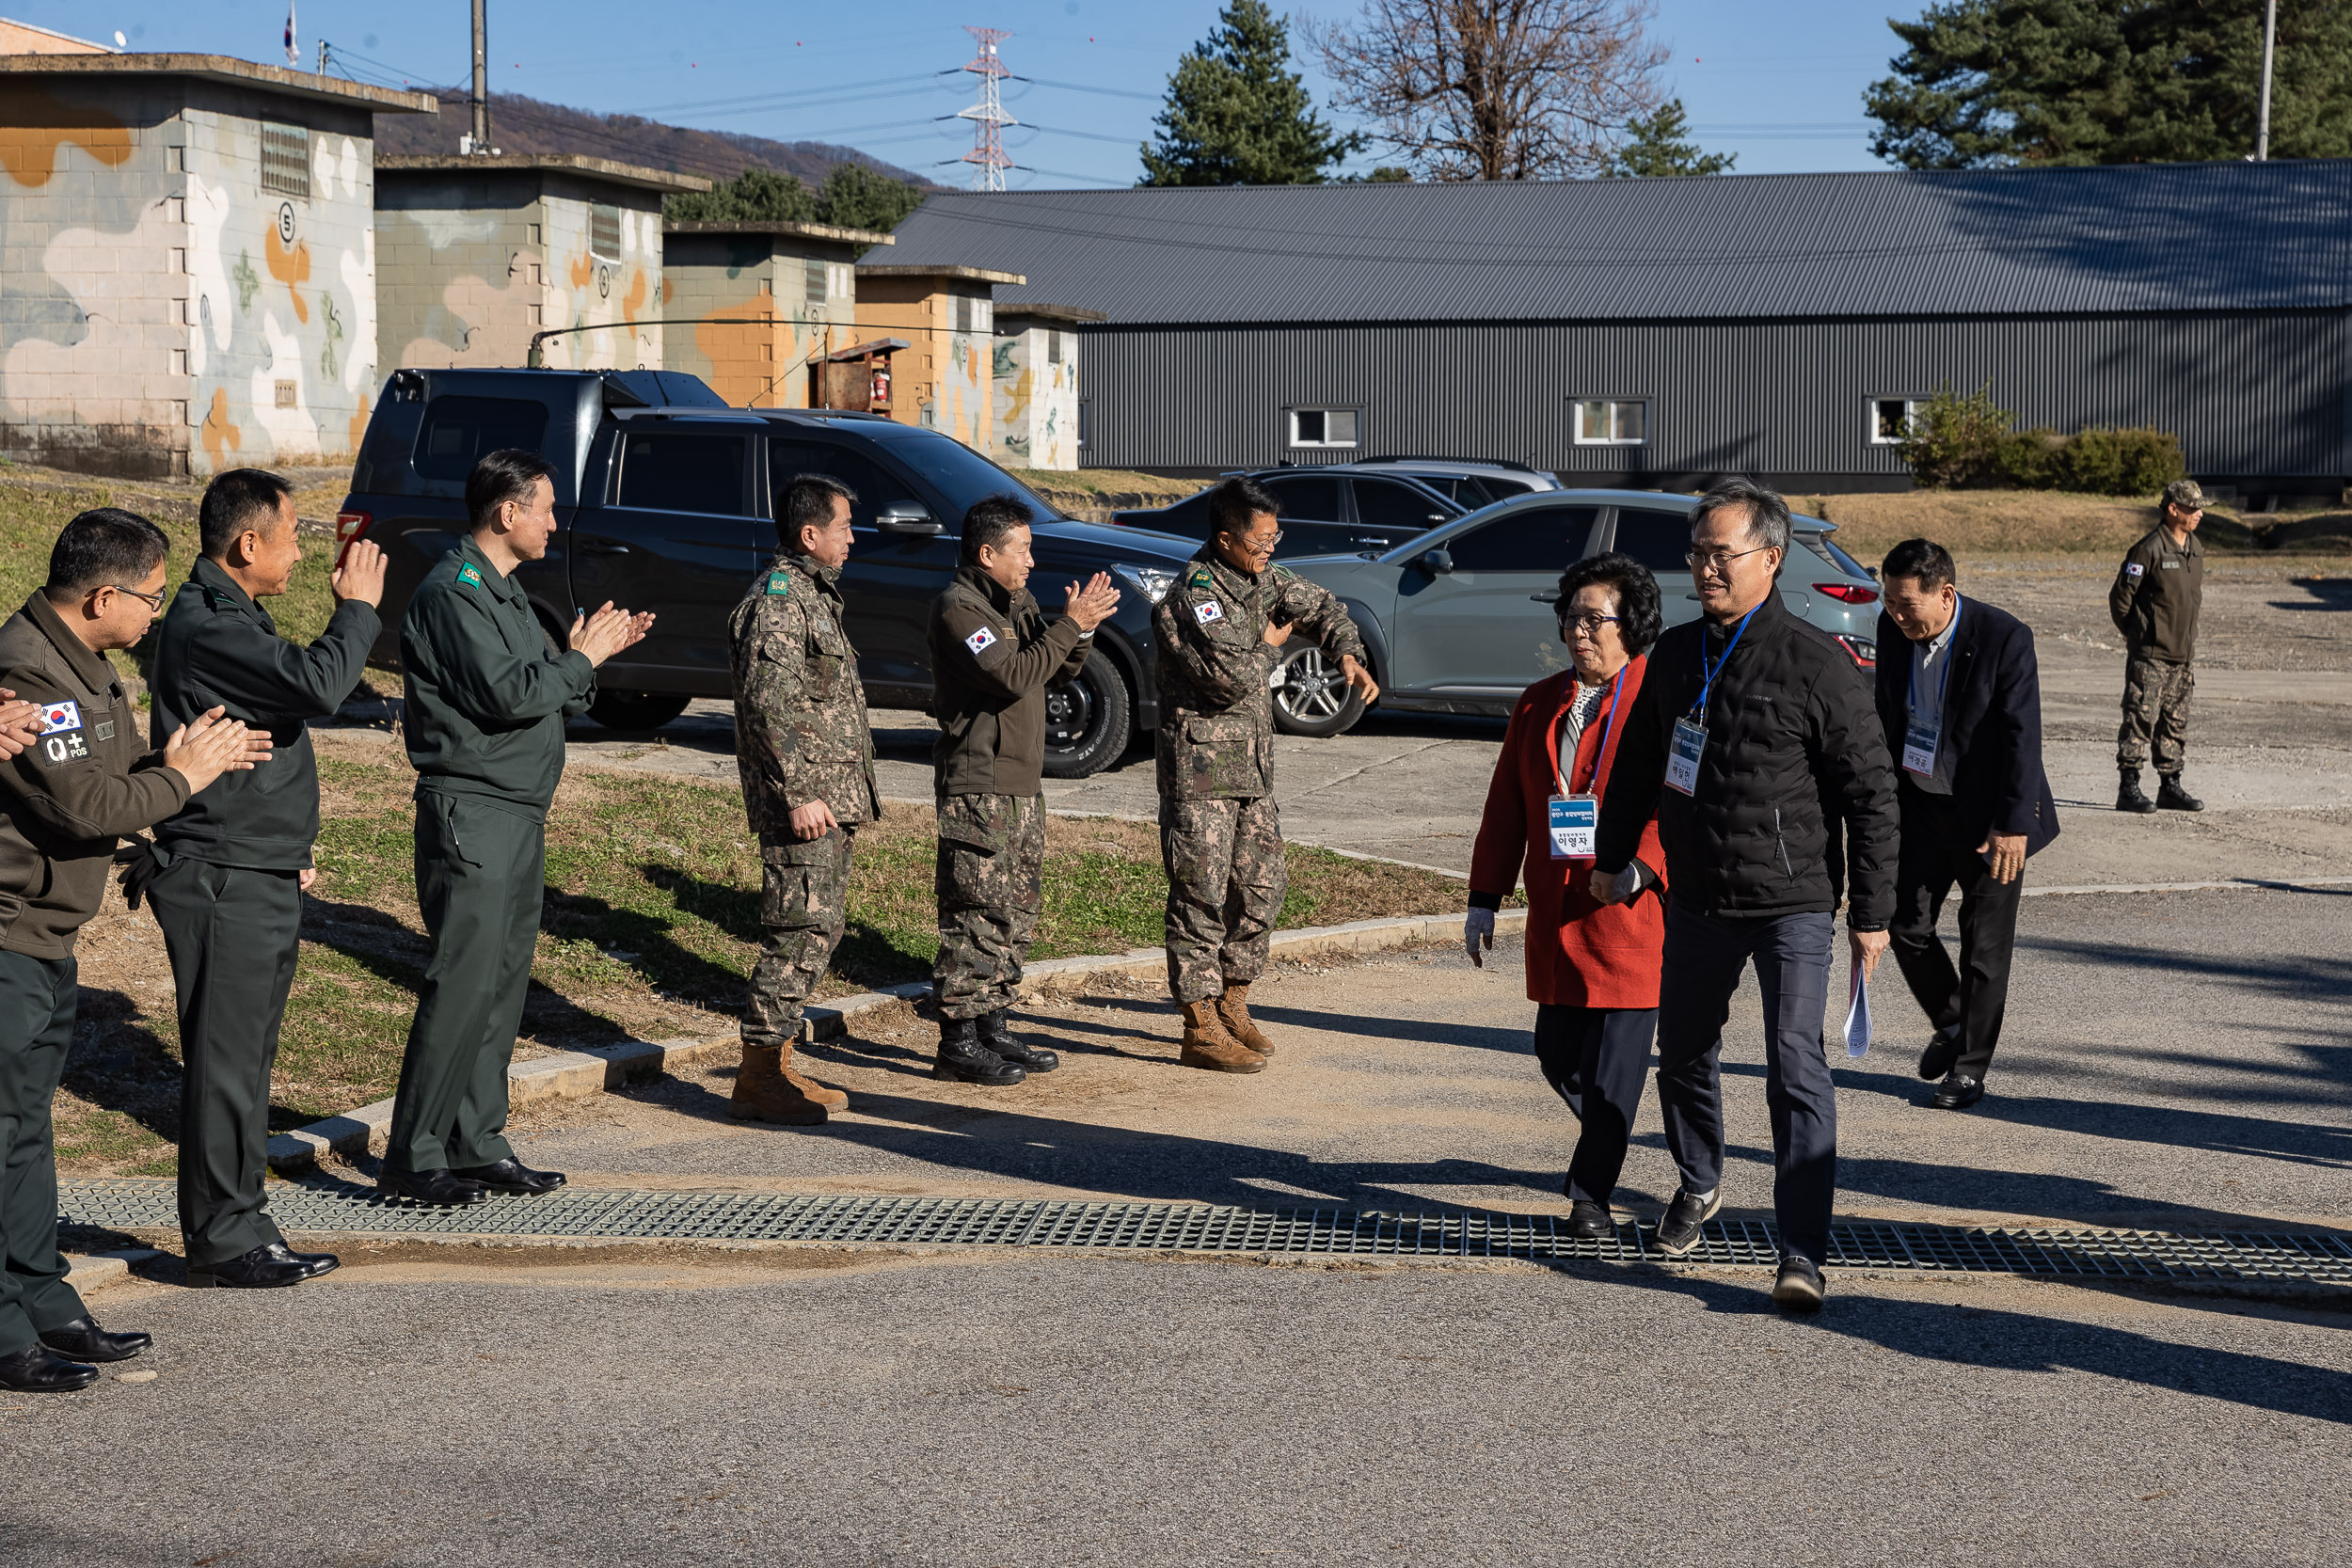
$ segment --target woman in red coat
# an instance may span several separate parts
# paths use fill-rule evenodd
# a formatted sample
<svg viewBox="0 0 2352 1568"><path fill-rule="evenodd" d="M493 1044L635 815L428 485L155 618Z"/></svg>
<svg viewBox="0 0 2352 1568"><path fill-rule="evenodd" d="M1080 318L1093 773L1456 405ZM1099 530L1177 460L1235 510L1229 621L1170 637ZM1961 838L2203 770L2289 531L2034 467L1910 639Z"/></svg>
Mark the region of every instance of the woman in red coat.
<svg viewBox="0 0 2352 1568"><path fill-rule="evenodd" d="M1632 895L1627 902L1603 906L1589 892L1599 799L1607 788L1624 715L1629 714L1645 673L1645 654L1662 628L1661 595L1651 573L1625 554L1610 553L1573 564L1561 579L1561 638L1574 668L1531 686L1518 702L1491 781L1473 857L1465 939L1472 961L1483 966L1482 946L1491 950L1495 910L1523 876L1530 905L1525 942L1527 995L1538 1005L1534 1048L1547 1078L1583 1123L1564 1188L1572 1204L1567 1229L1581 1238L1613 1233L1610 1198L1621 1171L1651 1052L1659 1002L1665 863L1654 820L1621 879Z"/></svg>

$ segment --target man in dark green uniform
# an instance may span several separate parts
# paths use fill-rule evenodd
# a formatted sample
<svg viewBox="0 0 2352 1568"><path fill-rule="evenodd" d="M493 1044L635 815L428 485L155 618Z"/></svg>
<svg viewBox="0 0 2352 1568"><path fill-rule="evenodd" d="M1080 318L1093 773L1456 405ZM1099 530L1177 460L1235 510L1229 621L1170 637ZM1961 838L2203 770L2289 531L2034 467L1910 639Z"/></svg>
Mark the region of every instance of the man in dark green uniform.
<svg viewBox="0 0 2352 1568"><path fill-rule="evenodd" d="M267 758L269 738L211 710L171 736L160 751L141 754L135 711L104 651L135 645L164 602L167 538L151 522L131 513L106 507L79 515L62 531L53 550L47 582L0 630L0 683L35 705L29 722L19 704L0 708L0 728L9 731L0 765L0 1386L26 1392L85 1387L99 1376L91 1362L124 1360L148 1347L148 1335L106 1333L93 1322L72 1285L56 1244L57 1196L50 1107L72 1043L76 1012L75 935L100 906L118 840L171 816L223 773Z"/></svg>
<svg viewBox="0 0 2352 1568"><path fill-rule="evenodd" d="M180 1130L179 1206L190 1286L288 1287L335 1268L332 1254L294 1254L265 1210L267 1119L272 1064L299 949L301 894L315 879L310 851L319 827L319 784L307 721L333 714L359 679L376 633L384 577L383 551L364 540L353 544L329 580L339 605L321 637L306 649L284 641L259 601L287 593L302 553L290 484L273 473L236 468L213 479L199 507L200 553L160 625L151 679L151 739L158 743L193 717L215 705L275 741L270 767L227 776L157 828L153 848L126 868L123 886L134 906L144 892L164 933L175 980L183 1076Z"/></svg>
<svg viewBox="0 0 2352 1568"><path fill-rule="evenodd" d="M2127 670L2118 746L2120 811L2148 815L2161 809L2201 811L2203 804L2182 785L2186 724L2194 685L2192 663L2201 606L2204 550L2195 536L2206 501L2199 483L2185 478L2169 484L2160 501L2158 524L2127 552L2110 594L2110 618L2127 641ZM2160 789L2153 801L2142 791L2140 774L2149 758L2152 739Z"/></svg>
<svg viewBox="0 0 2352 1568"><path fill-rule="evenodd" d="M935 877L940 944L932 979L942 1030L933 1076L995 1086L1057 1067L1057 1053L1019 1043L1006 1025L1041 906L1044 816L1041 793L1047 686L1074 676L1091 651L1094 628L1116 610L1120 595L1104 572L1068 587L1064 615L1049 625L1025 585L1033 564L1029 507L1013 495L989 496L968 510L962 527L960 571L931 608L929 638L939 735L933 753L938 825Z"/></svg>
<svg viewBox="0 0 2352 1568"><path fill-rule="evenodd" d="M483 1201L488 1191L537 1195L563 1185L564 1176L522 1166L503 1134L508 1106L506 1076L524 1005L542 908L545 816L564 768L565 717L587 711L598 664L642 639L654 619L604 606L575 620L567 651L554 654L514 572L522 562L542 559L556 526L549 467L533 453L509 448L482 457L466 482L470 534L427 573L403 621L404 730L409 758L418 770L415 860L419 904L434 946L405 1052L379 1183L383 1194L447 1207Z"/></svg>

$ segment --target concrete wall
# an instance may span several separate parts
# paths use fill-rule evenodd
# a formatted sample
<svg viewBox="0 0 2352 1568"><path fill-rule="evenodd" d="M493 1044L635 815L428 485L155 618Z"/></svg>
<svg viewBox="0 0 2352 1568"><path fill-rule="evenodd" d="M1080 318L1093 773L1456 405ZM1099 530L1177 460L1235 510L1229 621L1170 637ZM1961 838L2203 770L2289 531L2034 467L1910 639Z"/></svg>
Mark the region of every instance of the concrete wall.
<svg viewBox="0 0 2352 1568"><path fill-rule="evenodd" d="M1017 322L1019 329L995 338L992 351L993 430L995 445L990 455L1009 467L1073 471L1078 466L1078 335L1071 325L1043 322Z"/></svg>
<svg viewBox="0 0 2352 1568"><path fill-rule="evenodd" d="M855 318L858 295L853 261L858 246L786 236L672 232L667 236L665 317L696 319L697 325L672 328L667 368L697 374L731 404L744 407L810 407L808 366L812 361L862 341ZM812 265L823 297L812 300ZM749 317L758 325L727 325Z"/></svg>
<svg viewBox="0 0 2352 1568"><path fill-rule="evenodd" d="M379 307L389 368L519 367L526 364L531 336L543 328L596 324L608 329L552 338L543 347L548 367L567 369L660 369L665 365L661 314L663 252L659 193L631 187L604 186L529 170L495 170L479 174L386 170L374 217L379 261ZM593 207L599 201L618 208L618 254L602 254L592 245Z"/></svg>
<svg viewBox="0 0 2352 1568"><path fill-rule="evenodd" d="M988 284L867 276L859 279L860 317L866 336L892 335L907 339L913 347L893 356L893 419L943 432L984 453L994 452L993 307Z"/></svg>
<svg viewBox="0 0 2352 1568"><path fill-rule="evenodd" d="M25 460L98 472L152 476L349 456L364 431L377 377L371 119L365 111L160 73L79 79L14 77L0 85L0 451ZM262 187L261 147L263 120L306 132L308 196Z"/></svg>

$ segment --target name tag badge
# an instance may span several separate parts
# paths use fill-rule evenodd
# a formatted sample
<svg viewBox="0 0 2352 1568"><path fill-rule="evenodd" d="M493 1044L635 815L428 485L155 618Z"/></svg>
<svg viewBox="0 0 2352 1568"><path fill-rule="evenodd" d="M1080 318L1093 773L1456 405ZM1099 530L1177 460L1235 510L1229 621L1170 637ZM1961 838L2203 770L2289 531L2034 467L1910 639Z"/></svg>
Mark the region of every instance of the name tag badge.
<svg viewBox="0 0 2352 1568"><path fill-rule="evenodd" d="M1687 796L1694 796L1701 758L1705 748L1707 733L1704 726L1686 718L1677 721L1671 742L1665 775L1667 784Z"/></svg>
<svg viewBox="0 0 2352 1568"><path fill-rule="evenodd" d="M1932 724L1914 719L1908 725L1902 754L1902 766L1906 771L1924 778L1933 776L1940 741L1940 721Z"/></svg>
<svg viewBox="0 0 2352 1568"><path fill-rule="evenodd" d="M1549 832L1552 858L1556 860L1592 858L1597 853L1597 799L1589 795L1575 795L1565 797L1554 796L1549 799Z"/></svg>

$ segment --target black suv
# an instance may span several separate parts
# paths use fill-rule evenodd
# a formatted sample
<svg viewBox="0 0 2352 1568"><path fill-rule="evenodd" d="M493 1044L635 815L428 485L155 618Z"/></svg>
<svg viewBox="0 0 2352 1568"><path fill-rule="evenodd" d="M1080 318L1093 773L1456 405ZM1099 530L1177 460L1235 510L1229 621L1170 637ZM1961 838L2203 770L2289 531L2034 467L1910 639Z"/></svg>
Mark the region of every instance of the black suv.
<svg viewBox="0 0 2352 1568"><path fill-rule="evenodd" d="M1158 720L1149 614L1194 548L1181 538L1069 521L1002 469L947 436L860 413L730 408L698 378L678 372L395 371L368 428L338 528L344 540L364 534L386 549L389 566L377 662L397 664L401 618L419 581L465 531L464 481L480 455L508 446L539 451L552 466L559 531L546 557L517 571L551 640L563 638L576 609L612 602L660 615L651 637L603 667L593 719L618 729L654 728L676 717L692 697L732 694L726 617L776 548L773 493L798 472L825 472L858 494L853 551L841 581L868 699L878 706L930 706L927 609L956 571L961 516L983 495L1016 492L1036 508L1034 591L1050 611L1067 581L1109 570L1123 594L1078 677L1049 693L1048 775L1080 778L1114 762Z"/></svg>
<svg viewBox="0 0 2352 1568"><path fill-rule="evenodd" d="M1231 475L1257 480L1275 497L1283 534L1275 553L1278 559L1387 551L1487 502L1481 498L1465 506L1438 491L1422 477L1391 470L1369 472L1336 465L1238 471ZM1110 516L1116 526L1156 531L1200 542L1210 535L1207 487L1165 508L1119 510Z"/></svg>

